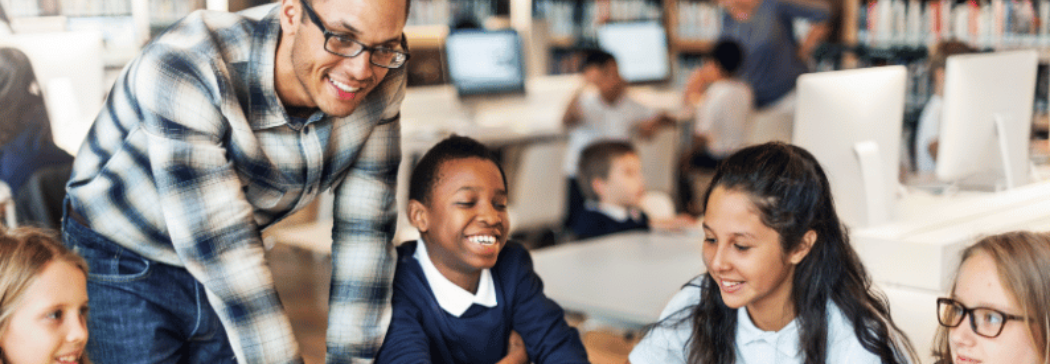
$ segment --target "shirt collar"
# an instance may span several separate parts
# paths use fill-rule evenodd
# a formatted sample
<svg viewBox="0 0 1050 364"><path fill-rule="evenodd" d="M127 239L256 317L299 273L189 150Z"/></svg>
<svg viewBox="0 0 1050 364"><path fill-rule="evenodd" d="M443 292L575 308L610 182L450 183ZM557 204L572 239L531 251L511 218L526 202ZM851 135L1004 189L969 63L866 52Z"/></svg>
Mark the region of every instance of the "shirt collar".
<svg viewBox="0 0 1050 364"><path fill-rule="evenodd" d="M473 294L452 282L439 272L429 257L423 239L418 239L417 248L413 257L420 263L425 277L440 307L453 316L459 317L469 309L471 305L476 304L490 308L497 306L497 299L494 287L494 282L489 269L483 269L479 280L477 294Z"/></svg>
<svg viewBox="0 0 1050 364"><path fill-rule="evenodd" d="M790 358L800 358L799 335L797 323L798 319L794 319L779 331L763 331L754 324L749 315L745 306L737 309L737 335L736 340L741 349L749 345L763 343L775 347L780 354Z"/></svg>
<svg viewBox="0 0 1050 364"><path fill-rule="evenodd" d="M637 209L624 207L619 205L598 202L597 204L592 202L590 206L592 209L606 215L614 220L618 222L625 222L630 219L637 220L641 220L641 213Z"/></svg>
<svg viewBox="0 0 1050 364"><path fill-rule="evenodd" d="M250 116L248 120L254 130L264 129L287 123L285 110L277 95L275 84L275 59L278 42L282 34L278 17L280 5L258 22L254 31L252 42L250 62L248 67L250 87Z"/></svg>

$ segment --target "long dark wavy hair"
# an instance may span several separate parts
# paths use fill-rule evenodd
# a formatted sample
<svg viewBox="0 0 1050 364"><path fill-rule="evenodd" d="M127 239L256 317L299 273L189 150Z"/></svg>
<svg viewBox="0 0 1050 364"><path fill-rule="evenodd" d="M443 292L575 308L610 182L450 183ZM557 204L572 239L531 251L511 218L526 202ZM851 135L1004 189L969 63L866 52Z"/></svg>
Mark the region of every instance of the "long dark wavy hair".
<svg viewBox="0 0 1050 364"><path fill-rule="evenodd" d="M886 297L872 289L870 278L849 242L846 231L836 214L828 180L816 159L803 148L787 144L774 142L746 148L730 156L722 162L704 196L705 205L715 187L747 193L760 213L763 223L778 232L783 252L792 252L800 243L805 233L810 230L817 232L817 239L808 255L796 266L790 296L796 310L802 355L806 364L823 364L827 361L828 326L827 301L834 302L851 324L855 335L865 348L879 357L883 363L919 362L910 341L892 321ZM693 330L691 340L686 347L689 363L730 364L736 362L734 342L736 336L737 314L723 302L718 285L709 274L704 274L700 301L683 320L691 322Z"/></svg>

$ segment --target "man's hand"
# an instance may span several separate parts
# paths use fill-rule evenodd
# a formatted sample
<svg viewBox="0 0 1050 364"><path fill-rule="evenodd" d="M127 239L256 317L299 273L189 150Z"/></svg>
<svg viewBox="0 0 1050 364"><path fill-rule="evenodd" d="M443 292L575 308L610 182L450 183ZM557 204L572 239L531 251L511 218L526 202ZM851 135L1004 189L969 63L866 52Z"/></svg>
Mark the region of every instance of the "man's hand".
<svg viewBox="0 0 1050 364"><path fill-rule="evenodd" d="M496 364L528 364L529 361L524 343L520 335L516 331L511 331L508 346L508 354Z"/></svg>

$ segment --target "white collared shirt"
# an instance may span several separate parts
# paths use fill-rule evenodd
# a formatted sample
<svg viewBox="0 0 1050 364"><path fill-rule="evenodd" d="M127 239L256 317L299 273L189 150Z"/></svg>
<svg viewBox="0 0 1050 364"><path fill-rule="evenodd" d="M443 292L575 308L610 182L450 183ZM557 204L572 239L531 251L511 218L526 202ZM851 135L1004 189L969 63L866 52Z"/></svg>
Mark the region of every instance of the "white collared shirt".
<svg viewBox="0 0 1050 364"><path fill-rule="evenodd" d="M634 348L630 354L629 361L634 364L657 363L685 363L688 355L687 343L691 341L692 327L691 317L679 325L674 325L678 320L691 314L693 306L699 303L701 296L700 285L703 275L692 281L672 298L661 314L661 321L668 319L666 325L660 324L653 328ZM801 364L802 360L797 319L793 320L779 331L764 331L755 326L745 308L737 309L737 322L735 347L737 364ZM829 301L827 305L828 325L827 363L876 364L881 363L879 357L864 348L854 334L852 326L834 303Z"/></svg>
<svg viewBox="0 0 1050 364"><path fill-rule="evenodd" d="M419 238L414 257L420 264L425 277L440 307L453 316L459 317L469 309L471 305L476 304L491 308L497 306L497 299L492 276L489 269L482 270L476 294L473 294L452 282L440 273L429 257L424 241Z"/></svg>
<svg viewBox="0 0 1050 364"><path fill-rule="evenodd" d="M593 210L601 213L620 223L626 222L629 218L637 221L641 221L641 214L639 210L618 205L605 203L596 203L592 201L588 203L587 207Z"/></svg>

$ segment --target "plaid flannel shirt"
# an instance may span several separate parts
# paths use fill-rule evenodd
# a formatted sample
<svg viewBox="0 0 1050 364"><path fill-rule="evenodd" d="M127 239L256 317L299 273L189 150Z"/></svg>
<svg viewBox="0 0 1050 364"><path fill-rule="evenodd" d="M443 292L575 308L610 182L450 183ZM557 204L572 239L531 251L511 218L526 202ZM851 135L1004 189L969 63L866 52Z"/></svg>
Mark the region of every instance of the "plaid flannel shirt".
<svg viewBox="0 0 1050 364"><path fill-rule="evenodd" d="M394 195L400 152L399 109L405 93L405 69L392 70L348 118L332 118L318 111L306 120L289 118L277 96L274 81L275 53L281 30L275 11L258 22L234 14L200 11L193 13L148 45L118 78L77 157L68 190L74 208L89 221L90 228L126 248L161 263L184 267L206 287L209 302L221 318L240 363L302 363L287 316L283 313L266 260L259 231L305 206L324 190L331 188L336 192L332 276L327 346L328 362L370 362L382 343L390 318L391 285L394 265L392 238L396 213Z"/></svg>

